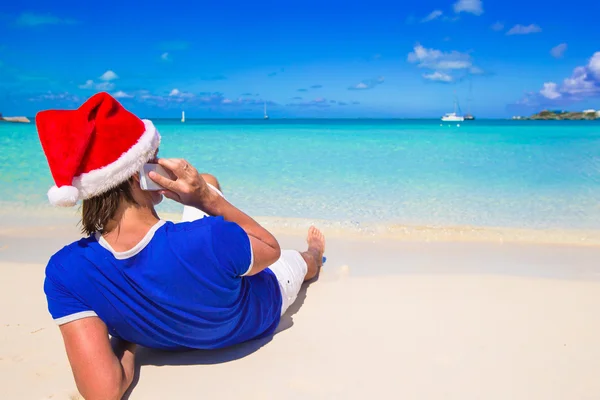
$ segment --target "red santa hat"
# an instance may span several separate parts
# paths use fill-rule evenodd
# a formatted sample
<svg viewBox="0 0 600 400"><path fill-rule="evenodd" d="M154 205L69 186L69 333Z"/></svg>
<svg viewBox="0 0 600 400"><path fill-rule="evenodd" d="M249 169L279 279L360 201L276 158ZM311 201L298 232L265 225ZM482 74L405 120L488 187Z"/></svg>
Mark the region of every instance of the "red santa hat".
<svg viewBox="0 0 600 400"><path fill-rule="evenodd" d="M49 110L38 113L36 117L36 124L40 140L50 168L55 184L48 192L50 204L67 207L75 205L78 200L88 199L103 193L126 181L137 172L144 163L153 158L160 143L160 135L150 120L142 120L123 108L121 104L107 93L99 93L89 98L78 110Z"/></svg>

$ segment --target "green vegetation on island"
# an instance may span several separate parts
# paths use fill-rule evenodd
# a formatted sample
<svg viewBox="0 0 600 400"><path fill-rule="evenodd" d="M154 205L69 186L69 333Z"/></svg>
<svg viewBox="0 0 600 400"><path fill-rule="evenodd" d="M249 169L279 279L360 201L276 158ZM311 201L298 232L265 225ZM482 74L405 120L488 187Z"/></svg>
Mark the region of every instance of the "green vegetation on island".
<svg viewBox="0 0 600 400"><path fill-rule="evenodd" d="M513 119L528 120L593 120L600 119L600 111L592 110L587 110L580 112L574 112L558 110L554 111L550 110L544 110L529 117L513 117Z"/></svg>

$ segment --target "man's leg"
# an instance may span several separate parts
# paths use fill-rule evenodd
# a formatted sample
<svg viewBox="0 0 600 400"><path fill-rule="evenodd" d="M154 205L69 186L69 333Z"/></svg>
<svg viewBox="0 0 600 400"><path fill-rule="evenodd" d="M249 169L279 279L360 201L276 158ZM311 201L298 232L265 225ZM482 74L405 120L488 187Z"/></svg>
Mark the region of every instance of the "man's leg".
<svg viewBox="0 0 600 400"><path fill-rule="evenodd" d="M280 258L268 268L274 273L278 281L282 296L282 305L281 314L285 313L290 306L295 302L300 291L303 283L313 278L317 275L322 264L322 260L325 249L325 239L323 234L315 227L311 227L308 232L307 239L308 249L303 252L292 250L282 250Z"/></svg>
<svg viewBox="0 0 600 400"><path fill-rule="evenodd" d="M325 238L321 231L311 225L308 232L307 239L308 249L305 251L300 253L308 267L307 273L303 281L307 281L314 278L318 273L323 261L323 256L325 249Z"/></svg>

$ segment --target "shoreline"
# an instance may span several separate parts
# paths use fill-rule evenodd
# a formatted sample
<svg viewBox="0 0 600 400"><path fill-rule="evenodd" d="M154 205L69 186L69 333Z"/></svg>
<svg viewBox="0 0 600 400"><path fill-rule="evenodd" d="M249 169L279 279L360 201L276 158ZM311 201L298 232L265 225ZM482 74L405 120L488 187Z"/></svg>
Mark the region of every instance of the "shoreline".
<svg viewBox="0 0 600 400"><path fill-rule="evenodd" d="M551 228L545 229L494 226L444 225L419 225L379 222L362 223L354 221L340 221L305 218L262 216L251 216L273 233L278 235L303 236L309 227L313 224L326 231L328 237L343 238L357 240L387 240L405 242L507 243L566 246L600 247L600 230L590 229ZM72 238L78 230L76 225L79 219L79 210L76 206L74 209L15 207L8 208L0 206L0 217L3 221L0 225L0 236L15 236L29 235L40 230L65 230L71 233ZM181 214L159 212L159 216L163 219L179 223Z"/></svg>

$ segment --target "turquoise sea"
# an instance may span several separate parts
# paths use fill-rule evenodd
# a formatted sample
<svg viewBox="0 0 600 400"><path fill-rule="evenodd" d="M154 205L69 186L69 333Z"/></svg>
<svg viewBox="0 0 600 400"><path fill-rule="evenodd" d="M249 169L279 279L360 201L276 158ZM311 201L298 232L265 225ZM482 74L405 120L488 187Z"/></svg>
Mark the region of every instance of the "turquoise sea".
<svg viewBox="0 0 600 400"><path fill-rule="evenodd" d="M461 126L441 124L439 120L193 120L183 123L173 120L154 120L162 136L161 157L184 157L201 171L213 173L219 178L230 201L251 215L321 219L354 224L369 223L447 226L457 225L532 228L600 229L600 121L515 121L493 120L466 121ZM53 183L33 124L0 123L0 207L49 208L45 192ZM158 207L162 211L179 212L182 206L166 201Z"/></svg>

